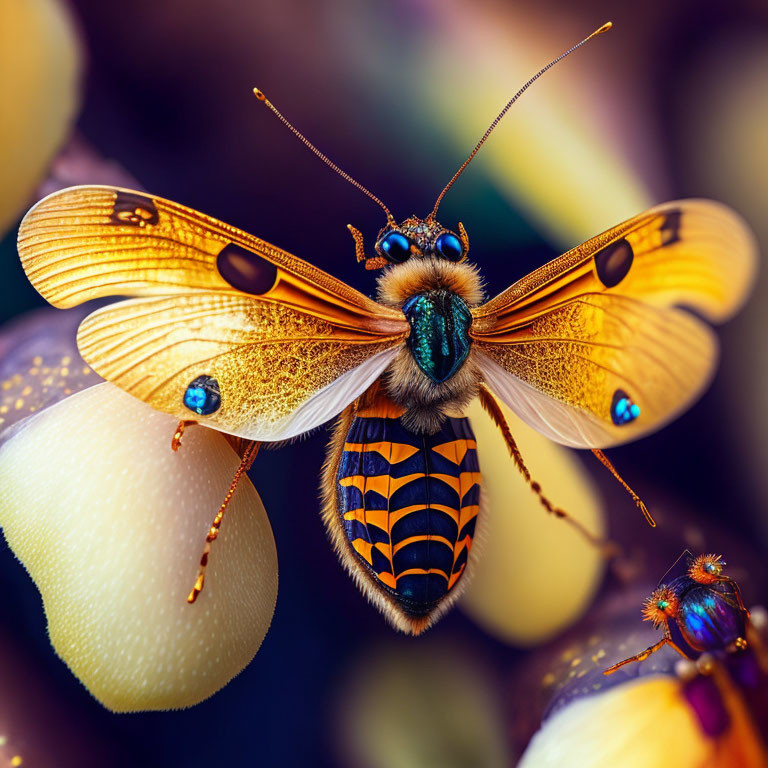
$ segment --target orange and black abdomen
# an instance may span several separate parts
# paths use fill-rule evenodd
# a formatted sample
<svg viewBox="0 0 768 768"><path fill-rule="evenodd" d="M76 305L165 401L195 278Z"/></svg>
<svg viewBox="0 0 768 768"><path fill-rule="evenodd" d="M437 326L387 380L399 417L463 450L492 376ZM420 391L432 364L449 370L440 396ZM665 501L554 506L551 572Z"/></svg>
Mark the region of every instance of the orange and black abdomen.
<svg viewBox="0 0 768 768"><path fill-rule="evenodd" d="M350 423L336 473L338 513L347 541L362 565L404 614L415 619L428 616L454 588L465 570L479 510L480 476L475 439L467 418L448 418L438 433L431 435L416 434L406 429L385 404L360 410Z"/></svg>

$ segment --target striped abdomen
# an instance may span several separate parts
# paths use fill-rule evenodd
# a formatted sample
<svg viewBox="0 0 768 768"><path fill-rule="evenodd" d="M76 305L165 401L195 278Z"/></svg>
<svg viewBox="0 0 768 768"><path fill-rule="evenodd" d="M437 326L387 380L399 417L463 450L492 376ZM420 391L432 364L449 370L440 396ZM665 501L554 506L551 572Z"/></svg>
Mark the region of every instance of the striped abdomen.
<svg viewBox="0 0 768 768"><path fill-rule="evenodd" d="M429 615L454 589L465 569L474 534L479 505L480 477L475 440L467 418L448 418L439 432L432 435L416 434L406 429L394 415L391 405L379 402L359 411L349 425L336 472L336 492L338 519L351 552L382 592L385 600L399 615L398 625L417 632L427 625Z"/></svg>

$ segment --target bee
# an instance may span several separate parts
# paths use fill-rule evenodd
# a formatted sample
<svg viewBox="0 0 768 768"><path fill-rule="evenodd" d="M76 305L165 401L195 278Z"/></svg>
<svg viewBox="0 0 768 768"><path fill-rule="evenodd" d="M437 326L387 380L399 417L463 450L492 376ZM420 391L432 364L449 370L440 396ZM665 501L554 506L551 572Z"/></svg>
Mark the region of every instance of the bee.
<svg viewBox="0 0 768 768"><path fill-rule="evenodd" d="M375 300L278 247L182 205L147 194L105 186L73 187L39 201L23 220L17 241L21 260L32 285L55 307L71 307L92 299L116 295L133 297L98 309L82 322L76 339L83 358L99 375L155 408L180 419L171 447L178 448L185 428L194 423L223 432L236 441L243 461L209 530L189 603L203 590L206 563L237 481L252 463L261 444L287 442L336 418L321 481L322 515L334 548L366 596L402 631L419 635L456 601L464 584L481 504L481 476L476 442L464 409L478 396L504 435L513 460L546 509L562 517L529 474L498 401L504 402L537 431L565 446L590 449L618 476L600 449L630 441L655 430L680 413L701 393L715 367L716 339L704 321L672 305L684 304L713 322L723 322L741 306L753 277L755 256L752 235L742 220L722 204L691 199L657 206L597 236L529 274L492 299L485 302L478 268L468 261L469 237L462 223L449 229L436 216L442 199L519 96L551 66L611 26L609 22L541 70L510 99L423 218L415 215L398 222L384 203L313 146L257 88L255 94L312 152L382 208L387 220L368 252L361 232L350 226L358 262L381 272Z"/></svg>
<svg viewBox="0 0 768 768"><path fill-rule="evenodd" d="M735 581L724 574L725 563L719 555L709 554L694 557L687 549L664 576L643 605L643 620L651 621L656 629L663 627L663 638L642 652L611 666L603 674L608 675L627 664L644 660L665 645L669 645L685 658L695 660L705 652L722 651L733 652L745 650L748 646L749 619L750 615L744 604L739 586Z"/></svg>

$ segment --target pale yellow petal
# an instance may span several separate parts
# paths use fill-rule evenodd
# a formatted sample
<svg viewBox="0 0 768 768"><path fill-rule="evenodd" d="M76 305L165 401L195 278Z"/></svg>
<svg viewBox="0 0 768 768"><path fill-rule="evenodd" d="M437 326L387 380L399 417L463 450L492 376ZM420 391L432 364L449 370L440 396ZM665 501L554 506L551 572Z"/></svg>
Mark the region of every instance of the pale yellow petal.
<svg viewBox="0 0 768 768"><path fill-rule="evenodd" d="M600 582L604 565L601 555L567 523L547 513L515 467L499 430L476 400L468 412L477 440L479 461L483 477L485 522L472 568L472 578L460 605L480 625L498 638L516 645L531 645L544 641L574 622L587 608ZM502 406L512 432L533 477L553 503L565 510L595 534L603 534L605 527L602 505L597 491L576 454L551 442L520 421L506 406Z"/></svg>
<svg viewBox="0 0 768 768"><path fill-rule="evenodd" d="M77 110L81 64L77 36L70 16L64 4L58 0L0 0L0 92L3 102L0 119L0 233L4 232L21 214L45 176L49 164L68 134Z"/></svg>
<svg viewBox="0 0 768 768"><path fill-rule="evenodd" d="M517 768L562 768L568 766L583 768L648 768L666 766L678 768L703 768L714 755L712 742L706 739L696 718L680 691L679 680L667 677L646 677L599 694L579 700L552 716L532 740Z"/></svg>
<svg viewBox="0 0 768 768"><path fill-rule="evenodd" d="M212 553L205 590L195 605L186 604L208 528L240 461L221 434L200 427L188 429L178 454L169 449L176 420L152 409L108 383L78 393L24 422L0 448L0 519L8 544L26 567L42 594L52 644L69 667L106 707L118 711L189 707L213 694L249 663L265 636L273 614L277 589L277 559L271 528L259 497L249 480L243 479L235 495Z"/></svg>

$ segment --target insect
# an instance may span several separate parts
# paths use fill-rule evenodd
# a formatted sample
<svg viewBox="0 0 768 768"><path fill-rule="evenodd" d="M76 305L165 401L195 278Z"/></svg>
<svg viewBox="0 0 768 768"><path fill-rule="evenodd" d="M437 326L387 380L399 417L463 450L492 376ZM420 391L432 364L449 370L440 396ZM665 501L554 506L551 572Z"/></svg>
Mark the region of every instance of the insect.
<svg viewBox="0 0 768 768"><path fill-rule="evenodd" d="M368 269L382 269L374 301L320 269L260 239L176 203L142 193L110 187L76 187L57 192L38 203L22 221L18 242L22 263L32 284L53 306L70 307L94 298L116 295L135 297L97 310L80 325L77 344L84 358L100 376L180 421L172 445L178 448L185 428L194 422L240 439L242 464L208 534L197 578L188 600L193 603L203 589L207 559L239 477L248 469L261 444L292 439L336 418L322 477L323 518L334 548L362 590L400 630L418 635L455 602L464 583L480 506L481 477L476 442L463 409L477 395L504 434L511 456L545 507L560 516L528 472L497 400L501 400L538 431L563 445L590 449L616 474L600 449L637 439L671 420L698 396L714 371L717 343L707 324L672 304L685 304L715 323L729 318L743 302L755 268L752 235L737 214L714 202L690 200L659 205L589 240L523 278L491 300L484 301L478 269L468 262L469 238L463 224L448 229L436 218L440 202L514 102L551 66L611 26L605 25L536 74L504 107L424 218L413 215L398 223L383 202L324 156L256 89L256 96L316 155L385 210L386 222L368 253L361 233L351 225L357 259Z"/></svg>
<svg viewBox="0 0 768 768"><path fill-rule="evenodd" d="M697 659L703 652L745 650L748 646L747 638L750 615L744 604L738 584L732 579L724 575L723 569L726 564L719 555L709 554L696 557L686 550L660 581L657 587L644 603L643 618L653 623L655 628L663 627L663 638L642 652L610 667L603 674L611 674L624 665L646 659L653 653L667 644L687 659Z"/></svg>

